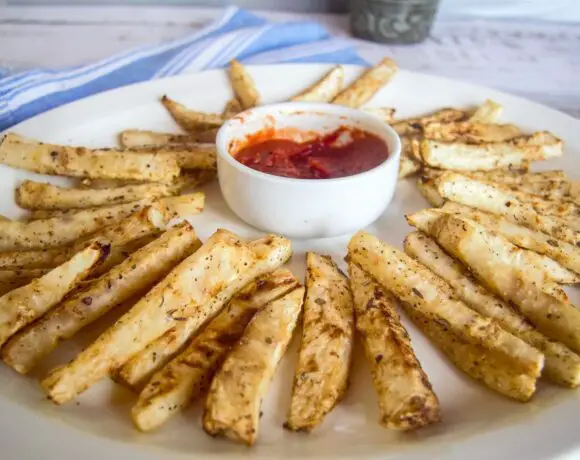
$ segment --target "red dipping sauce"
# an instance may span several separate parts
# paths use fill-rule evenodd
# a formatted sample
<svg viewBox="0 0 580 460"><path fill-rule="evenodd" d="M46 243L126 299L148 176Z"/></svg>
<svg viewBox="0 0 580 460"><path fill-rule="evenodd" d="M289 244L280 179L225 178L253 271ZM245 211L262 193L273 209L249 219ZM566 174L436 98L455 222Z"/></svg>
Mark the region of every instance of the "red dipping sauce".
<svg viewBox="0 0 580 460"><path fill-rule="evenodd" d="M237 152L234 156L239 162L255 170L278 176L305 179L329 179L354 175L374 168L384 162L389 157L389 151L386 142L379 137L366 131L350 127L342 127L330 133L304 142L300 142L277 136L275 130L268 130L252 135Z"/></svg>

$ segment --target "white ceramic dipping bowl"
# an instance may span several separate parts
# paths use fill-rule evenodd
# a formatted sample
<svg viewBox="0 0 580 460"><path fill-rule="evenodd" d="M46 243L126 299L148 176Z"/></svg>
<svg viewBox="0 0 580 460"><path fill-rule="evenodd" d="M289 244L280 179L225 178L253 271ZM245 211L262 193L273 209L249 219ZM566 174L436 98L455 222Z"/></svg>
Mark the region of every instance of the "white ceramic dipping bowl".
<svg viewBox="0 0 580 460"><path fill-rule="evenodd" d="M400 138L392 128L374 116L359 110L328 104L300 103L284 103L251 109L238 115L225 123L217 135L217 159L219 182L224 199L233 212L250 225L262 230L296 238L319 238L330 237L354 232L369 225L381 215L392 200L397 181L401 149ZM300 179L281 177L264 173L247 167L235 159L236 147L242 145L248 136L268 128L283 130L285 138L301 141L310 134L324 135L342 126L358 128L377 135L387 143L390 152L388 158L375 168L352 176L330 179Z"/></svg>

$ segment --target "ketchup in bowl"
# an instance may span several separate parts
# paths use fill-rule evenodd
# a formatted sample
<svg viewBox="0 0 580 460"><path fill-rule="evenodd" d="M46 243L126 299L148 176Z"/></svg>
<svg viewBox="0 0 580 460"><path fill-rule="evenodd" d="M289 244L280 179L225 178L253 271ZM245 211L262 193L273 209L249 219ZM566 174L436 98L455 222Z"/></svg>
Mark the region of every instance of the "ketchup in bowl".
<svg viewBox="0 0 580 460"><path fill-rule="evenodd" d="M322 136L317 136L304 142L299 142L277 134L275 130L269 129L256 133L248 137L241 148L234 155L236 160L248 167L269 174L291 178L308 179L329 179L355 175L373 169L385 161L389 155L388 145L379 137L366 131L351 127L342 127Z"/></svg>

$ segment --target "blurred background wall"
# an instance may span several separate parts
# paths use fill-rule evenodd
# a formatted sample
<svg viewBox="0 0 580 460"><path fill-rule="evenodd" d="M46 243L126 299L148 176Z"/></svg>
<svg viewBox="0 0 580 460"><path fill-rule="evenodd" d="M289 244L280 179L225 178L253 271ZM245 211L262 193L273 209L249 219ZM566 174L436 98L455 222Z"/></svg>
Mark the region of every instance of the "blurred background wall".
<svg viewBox="0 0 580 460"><path fill-rule="evenodd" d="M542 21L571 22L580 22L580 0L442 0L439 14L443 17L475 17L501 19L521 18ZM211 6L216 7L234 4L244 8L282 10L304 12L324 12L343 13L348 11L348 0L0 0L0 5L101 5L105 4L114 5L122 5L141 4L148 5Z"/></svg>

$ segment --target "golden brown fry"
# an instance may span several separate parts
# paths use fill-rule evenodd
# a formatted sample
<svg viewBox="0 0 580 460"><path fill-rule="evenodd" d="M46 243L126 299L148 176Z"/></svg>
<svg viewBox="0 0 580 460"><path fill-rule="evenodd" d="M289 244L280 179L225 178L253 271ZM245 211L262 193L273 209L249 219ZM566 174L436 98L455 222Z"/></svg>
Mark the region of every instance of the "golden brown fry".
<svg viewBox="0 0 580 460"><path fill-rule="evenodd" d="M495 293L508 302L513 302L524 315L547 337L563 343L576 353L580 352L580 312L575 306L545 289L544 280L535 272L519 265L516 259L519 253L513 245L498 235L488 232L484 228L472 221L445 213L430 226L429 232L445 250L466 264L477 278Z"/></svg>
<svg viewBox="0 0 580 460"><path fill-rule="evenodd" d="M426 139L445 142L457 142L471 144L493 143L498 142L505 142L513 139L521 135L521 131L517 126L509 124L500 125L498 124L466 121L468 122L449 122L445 123L437 122L431 123L423 126L423 134Z"/></svg>
<svg viewBox="0 0 580 460"><path fill-rule="evenodd" d="M177 102L165 95L161 98L161 102L178 125L188 132L197 133L219 128L225 121L221 115L213 113L196 112Z"/></svg>
<svg viewBox="0 0 580 460"><path fill-rule="evenodd" d="M547 182L567 182L568 180L567 175L562 170L556 170L532 173L533 172L526 172L499 170L494 170L490 171L473 171L468 174L475 179L492 182L497 182L508 185L521 186L536 184L538 183L543 184Z"/></svg>
<svg viewBox="0 0 580 460"><path fill-rule="evenodd" d="M20 373L27 373L45 356L52 352L61 341L71 338L81 329L94 321L115 307L136 296L142 294L156 282L163 278L176 265L200 246L195 233L190 224L185 222L165 233L127 258L100 278L89 283L37 321L11 338L2 350L2 360Z"/></svg>
<svg viewBox="0 0 580 460"><path fill-rule="evenodd" d="M467 113L464 111L452 108L443 108L428 115L395 121L392 126L399 135L411 136L412 135L422 135L422 127L432 123L444 123L457 121L461 121L467 117Z"/></svg>
<svg viewBox="0 0 580 460"><path fill-rule="evenodd" d="M176 217L182 218L191 216L199 213L203 210L205 198L203 193L199 193L163 198L156 200L141 200L137 202L99 208L90 208L78 210L61 211L54 217L26 222L0 222L0 250L11 251L17 249L40 249L67 245L78 239L94 233L103 227L120 221L148 206L153 206L155 210L155 215L162 217L159 226ZM66 228L66 232L61 231Z"/></svg>
<svg viewBox="0 0 580 460"><path fill-rule="evenodd" d="M174 269L92 344L84 350L66 366L55 369L41 383L51 400L58 404L67 402L99 380L118 368L147 345L187 318L196 318L197 328L217 313L223 304L213 301L230 285L239 281L240 277L250 270L256 260L256 254L235 235L221 228L197 251L182 262Z"/></svg>
<svg viewBox="0 0 580 460"><path fill-rule="evenodd" d="M229 100L224 109L222 115L223 118L228 119L233 117L239 113L243 111L243 109L238 99L234 98L230 100Z"/></svg>
<svg viewBox="0 0 580 460"><path fill-rule="evenodd" d="M111 224L88 236L75 241L71 246L25 251L14 251L0 252L0 268L17 270L21 269L52 268L64 262L81 250L95 237L112 242L112 250L110 255L103 265L107 265L111 257L112 259L117 248L122 248L131 242L157 233L166 227L166 220L157 208L153 205L131 215L127 218L117 223Z"/></svg>
<svg viewBox="0 0 580 460"><path fill-rule="evenodd" d="M241 106L244 110L260 105L261 101L261 96L255 85L254 81L252 77L245 66L235 59L230 62L230 66L228 70L228 74L232 88Z"/></svg>
<svg viewBox="0 0 580 460"><path fill-rule="evenodd" d="M170 184L148 183L96 190L81 188L67 188L45 183L26 180L16 189L16 200L19 206L26 209L37 209L60 210L106 206L137 201L144 199L152 199L176 195L180 191L178 187Z"/></svg>
<svg viewBox="0 0 580 460"><path fill-rule="evenodd" d="M213 130L182 134L167 133L142 130L125 130L120 133L119 140L120 144L125 148L148 147L159 147L167 145L200 143L214 143L217 131Z"/></svg>
<svg viewBox="0 0 580 460"><path fill-rule="evenodd" d="M28 280L28 282L34 279L42 276L51 271L45 268L24 268L22 269L4 270L0 270L0 283L3 283L15 281L24 281ZM22 284L28 284L27 282Z"/></svg>
<svg viewBox="0 0 580 460"><path fill-rule="evenodd" d="M343 274L329 256L324 256L309 252L307 258L306 295L304 309L302 340L300 348L298 365L295 371L291 404L285 428L295 431L310 431L320 424L326 416L342 398L347 387L350 368L354 335L353 312L353 299L347 277Z"/></svg>
<svg viewBox="0 0 580 460"><path fill-rule="evenodd" d="M317 102L321 103L330 102L335 98L342 89L344 80L344 69L342 65L337 65L328 72L318 81L299 94L290 99L293 101L302 102Z"/></svg>
<svg viewBox="0 0 580 460"><path fill-rule="evenodd" d="M288 269L280 269L253 282L239 293L219 315L206 326L180 354L155 374L140 394L139 399L132 410L132 417L135 424L141 431L150 431L165 423L171 416L187 406L207 390L214 374L220 366L230 349L240 338L253 315L264 306L294 289L298 286L298 282Z"/></svg>
<svg viewBox="0 0 580 460"><path fill-rule="evenodd" d="M580 217L580 205L564 198L555 200L544 198L531 193L522 192L519 186L501 186L507 191L509 191L520 200L525 203L531 204L534 209L540 214L560 217L566 220L571 228L576 230L580 230L580 226L578 223L578 217Z"/></svg>
<svg viewBox="0 0 580 460"><path fill-rule="evenodd" d="M116 380L135 389L146 383L155 372L176 355L198 329L200 324L197 318L191 318L180 322L156 340L151 342L140 352L135 355L121 367L115 376ZM292 253L290 240L274 235L268 235L248 243L257 258L251 268L235 282L231 283L206 307L214 311L219 310L238 291L255 278L272 271L284 264L290 257Z"/></svg>
<svg viewBox="0 0 580 460"><path fill-rule="evenodd" d="M527 401L533 394L543 366L543 355L523 341L503 330L496 322L477 313L456 298L450 286L426 268L408 256L367 233L359 232L350 240L348 256L351 261L367 272L381 285L392 292L403 302L409 305L409 309L427 317L430 322L441 325L443 329L460 342L470 344L468 348L478 350L480 360L484 361L490 366L487 375L474 374L469 371L471 367L470 359L465 362L453 360L458 367L470 375L482 380L491 388L500 393L518 400ZM449 351L444 350L449 356Z"/></svg>
<svg viewBox="0 0 580 460"><path fill-rule="evenodd" d="M518 138L509 141L483 144L447 143L424 139L421 143L421 156L426 164L435 168L469 171L480 170L491 170L501 168L527 167L530 162L542 160L561 155L563 151L561 141L558 141L560 148L553 145L542 146L529 140Z"/></svg>
<svg viewBox="0 0 580 460"><path fill-rule="evenodd" d="M93 179L122 179L163 182L170 182L179 175L179 167L173 157L160 155L154 153L139 155L126 151L113 149L90 149L83 147L75 147L43 143L28 139L13 133L8 133L0 143L0 163L19 168L43 174L72 176L73 177L85 177Z"/></svg>
<svg viewBox="0 0 580 460"><path fill-rule="evenodd" d="M439 194L434 178L428 173L423 173L417 181L417 185L418 189L421 194L432 206L437 207L441 207L445 203L445 199Z"/></svg>
<svg viewBox="0 0 580 460"><path fill-rule="evenodd" d="M129 152L139 154L152 154L166 156L174 159L178 166L183 170L216 170L216 148L215 143L193 143L191 144L170 144L157 147L140 147L127 150Z"/></svg>
<svg viewBox="0 0 580 460"><path fill-rule="evenodd" d="M374 385L379 398L379 406L381 415L380 422L385 427L398 430L410 430L420 428L440 420L440 411L439 402L425 373L415 355L407 331L401 323L396 307L396 299L387 291L382 290L374 280L357 266L349 263L350 282L355 304L356 328L362 339L367 359L370 366Z"/></svg>
<svg viewBox="0 0 580 460"><path fill-rule="evenodd" d="M356 108L361 106L367 102L384 86L394 77L398 70L398 67L394 61L388 58L385 58L376 65L368 69L352 83L332 100L332 103L345 106Z"/></svg>
<svg viewBox="0 0 580 460"><path fill-rule="evenodd" d="M497 182L513 191L528 193L547 199L564 200L574 202L574 198L572 195L572 183L567 179L565 174L561 171L550 171L541 173L519 172L515 172L500 170L494 171L472 171L467 174L474 179L493 183Z"/></svg>
<svg viewBox="0 0 580 460"><path fill-rule="evenodd" d="M0 270L0 296L5 294L17 288L21 287L30 283L31 281L44 275L50 270L46 269L38 269L40 268L31 269L25 268L27 269L5 270Z"/></svg>
<svg viewBox="0 0 580 460"><path fill-rule="evenodd" d="M579 280L578 275L564 267L554 260L548 257L529 250L517 248L509 249L511 245L506 238L505 242L506 244L505 250L513 252L512 264L517 267L528 272L543 283L548 284L558 283L563 284L576 284ZM408 223L426 233L429 233L431 227L437 219L446 213L446 210L436 209L426 209L406 216ZM563 298L567 298L564 294Z"/></svg>
<svg viewBox="0 0 580 460"><path fill-rule="evenodd" d="M460 370L472 378L483 383L499 393L523 402L527 401L534 393L538 375L534 374L530 377L525 372L522 376L521 366L517 366L491 350L485 350L477 345L465 340L461 335L454 330L450 330L445 323L404 302L400 302L406 313L422 333L436 345L450 361L454 365Z"/></svg>
<svg viewBox="0 0 580 460"><path fill-rule="evenodd" d="M203 419L203 429L212 436L224 435L233 440L242 442L250 446L254 443L258 435L260 412L262 400L291 339L301 311L304 295L304 288L299 287L279 299L275 300L256 314L247 327L242 338L226 358L222 366L212 381L205 404Z"/></svg>
<svg viewBox="0 0 580 460"><path fill-rule="evenodd" d="M487 99L473 114L469 119L468 122L492 123L496 123L500 117L503 111L503 106L493 100Z"/></svg>
<svg viewBox="0 0 580 460"><path fill-rule="evenodd" d="M432 239L422 232L415 232L408 235L404 242L405 252L427 267L450 284L458 298L465 302L468 306L481 314L496 319L504 329L520 338L543 353L545 357L545 365L543 374L555 382L566 386L573 387L580 385L580 356L574 353L561 343L547 339L530 324L527 319L507 303L492 294L474 280L467 268L444 252L442 248Z"/></svg>
<svg viewBox="0 0 580 460"><path fill-rule="evenodd" d="M408 156L401 155L400 160L398 178L401 179L413 175L421 169L421 164L412 158Z"/></svg>
<svg viewBox="0 0 580 460"><path fill-rule="evenodd" d="M580 275L580 249L576 246L564 241L555 238L538 231L519 225L510 222L503 217L491 214L453 202L447 202L442 209L446 213L456 214L474 221L489 230L500 234L517 246L537 252L546 256L556 261L562 265Z"/></svg>
<svg viewBox="0 0 580 460"><path fill-rule="evenodd" d="M107 257L111 246L108 242L95 242L88 247L74 256L68 261L39 278L35 279L29 284L11 291L0 298L0 345L4 344L10 336L49 310L63 299L62 298L90 274L92 269Z"/></svg>
<svg viewBox="0 0 580 460"><path fill-rule="evenodd" d="M216 170L205 170L190 170L182 171L180 175L169 182L163 184L179 188L183 188L187 186L194 186L203 184L216 177ZM102 179L92 180L86 179L77 185L79 188L95 190L122 187L132 185L143 185L152 182L134 181L126 181Z"/></svg>
<svg viewBox="0 0 580 460"><path fill-rule="evenodd" d="M512 191L501 185L477 180L467 176L455 173L445 173L437 179L438 192L446 199L491 213L503 216L511 222L534 229L576 245L580 245L580 232L570 228L567 221L557 216L547 216L538 213L531 203L521 201Z"/></svg>

